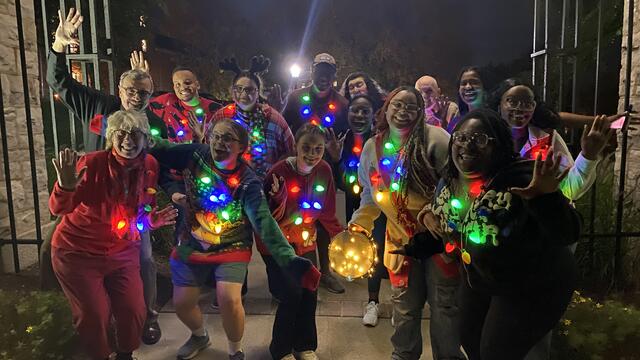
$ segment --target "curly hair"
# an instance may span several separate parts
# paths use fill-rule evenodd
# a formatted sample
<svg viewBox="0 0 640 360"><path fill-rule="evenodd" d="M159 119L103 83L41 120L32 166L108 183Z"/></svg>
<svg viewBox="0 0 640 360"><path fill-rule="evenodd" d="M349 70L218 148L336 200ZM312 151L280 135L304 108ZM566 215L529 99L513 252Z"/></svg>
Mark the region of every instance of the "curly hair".
<svg viewBox="0 0 640 360"><path fill-rule="evenodd" d="M139 131L146 136L146 147L152 146L152 138L150 132L150 128L147 117L145 112L134 110L119 110L110 115L107 119L106 140L105 148L110 150L113 146L113 137L115 132L119 130L124 130L129 132L134 131Z"/></svg>
<svg viewBox="0 0 640 360"><path fill-rule="evenodd" d="M352 98L348 88L348 83L354 79L362 77L367 87L367 94L372 101L373 108L374 112L381 108L385 100L386 96L386 91L382 89L380 85L366 73L361 71L357 71L359 72L354 72L348 75L341 86L340 90L340 94L342 95L350 102Z"/></svg>
<svg viewBox="0 0 640 360"><path fill-rule="evenodd" d="M489 136L495 139L495 154L492 164L486 172L493 175L503 168L519 158L519 154L514 151L514 143L509 125L496 111L489 109L477 109L468 113L457 123L452 132L452 136L457 132L460 127L470 119L476 119L480 121L488 132ZM458 178L458 171L453 161L452 152L453 141L449 141L448 160L444 174L444 178L447 183L451 183L451 180Z"/></svg>

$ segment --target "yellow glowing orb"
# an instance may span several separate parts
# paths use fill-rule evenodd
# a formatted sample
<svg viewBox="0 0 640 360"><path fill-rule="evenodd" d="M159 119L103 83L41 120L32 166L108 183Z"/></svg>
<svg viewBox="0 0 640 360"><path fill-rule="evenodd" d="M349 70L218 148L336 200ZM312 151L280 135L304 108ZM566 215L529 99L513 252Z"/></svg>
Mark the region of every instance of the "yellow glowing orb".
<svg viewBox="0 0 640 360"><path fill-rule="evenodd" d="M359 232L343 231L334 237L329 246L329 259L333 270L350 281L360 278L366 277L371 275L377 262L376 249L375 242L364 234Z"/></svg>

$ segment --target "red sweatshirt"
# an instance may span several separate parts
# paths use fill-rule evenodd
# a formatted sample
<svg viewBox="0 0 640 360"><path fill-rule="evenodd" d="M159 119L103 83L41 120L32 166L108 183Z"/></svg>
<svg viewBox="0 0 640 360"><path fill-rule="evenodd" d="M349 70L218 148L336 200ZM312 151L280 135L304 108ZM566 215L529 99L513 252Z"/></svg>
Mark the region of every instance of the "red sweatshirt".
<svg viewBox="0 0 640 360"><path fill-rule="evenodd" d="M69 250L107 256L120 252L131 246L138 246L140 237L138 231L148 227L148 213L155 205L155 187L158 177L158 163L152 156L144 154L132 160L122 158L108 150L89 153L79 159L77 165L78 171L86 166L87 171L73 192L61 188L56 181L48 203L53 215L64 216L53 234L52 246Z"/></svg>
<svg viewBox="0 0 640 360"><path fill-rule="evenodd" d="M276 163L270 170L265 178L264 188L268 198L271 211L281 230L298 255L302 255L316 249L316 221L319 221L332 237L345 229L339 222L335 214L336 209L335 205L336 199L335 187L332 172L328 163L323 160L307 175L302 175L295 170L295 157L290 157ZM283 176L285 183L280 185L279 192L273 196L269 196L273 182L273 173L278 179ZM269 255L270 254L259 239L255 242L261 254Z"/></svg>

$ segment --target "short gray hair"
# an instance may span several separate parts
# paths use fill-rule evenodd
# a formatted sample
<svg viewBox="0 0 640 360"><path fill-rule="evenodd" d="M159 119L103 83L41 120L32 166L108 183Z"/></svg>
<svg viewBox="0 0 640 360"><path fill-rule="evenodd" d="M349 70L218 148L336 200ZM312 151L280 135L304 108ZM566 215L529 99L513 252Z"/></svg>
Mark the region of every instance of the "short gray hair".
<svg viewBox="0 0 640 360"><path fill-rule="evenodd" d="M107 120L106 139L106 149L111 149L113 145L113 137L115 132L119 130L124 130L130 132L134 130L141 131L147 137L147 143L146 147L150 146L151 137L150 132L150 128L147 117L145 112L133 110L119 110L109 116Z"/></svg>
<svg viewBox="0 0 640 360"><path fill-rule="evenodd" d="M122 86L123 81L128 78L132 80L133 81L138 81L148 79L151 83L151 92L153 92L154 86L153 80L151 76L148 72L138 69L130 69L132 70L125 71L120 77L119 82L119 86Z"/></svg>

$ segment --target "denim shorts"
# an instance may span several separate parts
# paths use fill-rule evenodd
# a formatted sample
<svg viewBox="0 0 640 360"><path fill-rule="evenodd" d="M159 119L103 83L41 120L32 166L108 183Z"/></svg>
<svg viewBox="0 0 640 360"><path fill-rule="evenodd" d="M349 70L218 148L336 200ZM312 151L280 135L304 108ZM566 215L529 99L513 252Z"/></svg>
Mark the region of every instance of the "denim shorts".
<svg viewBox="0 0 640 360"><path fill-rule="evenodd" d="M206 285L214 285L217 281L243 284L247 273L248 264L243 262L234 262L219 264L189 264L170 257L170 265L172 277L172 282L174 286L189 287L200 287Z"/></svg>

